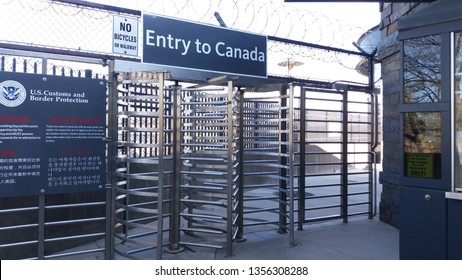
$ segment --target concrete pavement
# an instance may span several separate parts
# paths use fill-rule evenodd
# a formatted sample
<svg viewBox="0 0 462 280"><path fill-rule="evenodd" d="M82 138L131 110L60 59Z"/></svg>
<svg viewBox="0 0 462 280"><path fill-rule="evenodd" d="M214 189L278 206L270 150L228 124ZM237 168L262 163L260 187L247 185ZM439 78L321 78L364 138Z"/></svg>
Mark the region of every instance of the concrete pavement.
<svg viewBox="0 0 462 280"><path fill-rule="evenodd" d="M375 218L371 220L364 217L350 218L349 223L344 223L340 220L310 224L305 225L302 231L297 230L294 232L296 246L290 246L288 234L280 234L274 230L255 231L244 234L248 241L235 244L233 257L226 257L226 252L222 249L198 248L191 248L193 251L187 249L178 254L172 254L164 253L163 259L220 260L234 259L239 260L305 260L399 260L399 231Z"/></svg>

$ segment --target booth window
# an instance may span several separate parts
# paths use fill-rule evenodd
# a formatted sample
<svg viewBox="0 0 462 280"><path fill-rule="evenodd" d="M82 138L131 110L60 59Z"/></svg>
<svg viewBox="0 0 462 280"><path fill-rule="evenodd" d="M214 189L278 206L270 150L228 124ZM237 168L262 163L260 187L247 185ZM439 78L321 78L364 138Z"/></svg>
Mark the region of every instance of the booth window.
<svg viewBox="0 0 462 280"><path fill-rule="evenodd" d="M442 103L441 68L441 53L442 43L440 35L431 35L404 40L403 73L404 91L403 98L403 103L409 106L403 116L404 154L404 175L408 177L427 179L441 179L442 171L442 131L441 127L442 123L442 113L438 111L419 110L418 104Z"/></svg>
<svg viewBox="0 0 462 280"><path fill-rule="evenodd" d="M409 112L404 114L404 148L405 176L432 179L441 179L441 112Z"/></svg>
<svg viewBox="0 0 462 280"><path fill-rule="evenodd" d="M455 191L462 191L462 33L460 32L454 34L454 93L455 121L454 119L455 129L455 160Z"/></svg>
<svg viewBox="0 0 462 280"><path fill-rule="evenodd" d="M431 35L433 36L428 36L405 40L404 45L404 103L432 103L441 101L441 37L438 35Z"/></svg>

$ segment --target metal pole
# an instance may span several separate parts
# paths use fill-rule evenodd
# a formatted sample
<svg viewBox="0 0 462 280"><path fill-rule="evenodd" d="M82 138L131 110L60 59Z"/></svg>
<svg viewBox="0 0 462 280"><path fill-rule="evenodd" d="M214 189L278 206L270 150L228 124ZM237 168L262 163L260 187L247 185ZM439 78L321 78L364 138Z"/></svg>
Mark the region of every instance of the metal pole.
<svg viewBox="0 0 462 280"><path fill-rule="evenodd" d="M374 58L376 51L368 57L369 79L369 85L371 92L371 99L372 117L375 121L372 121L372 128L371 135L373 138L370 155L371 155L369 170L369 179L371 183L369 185L369 219L372 219L375 214L377 201L376 203L377 196L376 193L377 189L376 174L376 154L374 150L377 145L378 141L377 136L378 131L377 124L377 118L378 110L377 100L376 96L374 92L374 81L375 77L374 64Z"/></svg>
<svg viewBox="0 0 462 280"><path fill-rule="evenodd" d="M47 75L47 60L48 62L47 58L42 58L42 73L43 75Z"/></svg>
<svg viewBox="0 0 462 280"><path fill-rule="evenodd" d="M181 103L181 87L177 83L172 91L173 97L173 167L172 190L172 196L170 224L170 239L169 251L174 252L180 250L180 197L181 173Z"/></svg>
<svg viewBox="0 0 462 280"><path fill-rule="evenodd" d="M228 79L228 91L227 122L227 182L227 232L226 230L227 236L226 257L231 257L233 254L233 219L233 207L234 209L233 200L233 160L233 120L233 81Z"/></svg>
<svg viewBox="0 0 462 280"><path fill-rule="evenodd" d="M299 178L298 195L298 230L303 230L303 224L305 220L305 212L306 202L305 198L306 178L306 124L306 89L301 87L300 98L300 137L299 141L300 149L299 148L300 156Z"/></svg>
<svg viewBox="0 0 462 280"><path fill-rule="evenodd" d="M280 136L279 134L280 143L279 148L280 158L280 162L281 166L287 166L288 162L286 155L287 153L287 121L285 120L287 116L287 109L285 108L287 105L287 89L286 87L280 90L280 107L281 107L279 119L279 128ZM287 169L283 168L280 168L280 172L279 189L279 227L278 232L282 234L287 233L287 192L286 194L287 186Z"/></svg>
<svg viewBox="0 0 462 280"><path fill-rule="evenodd" d="M289 109L288 124L289 128L288 143L288 154L289 160L288 164L289 172L289 242L291 246L295 246L294 235L294 144L293 129L294 113L293 115L294 109L293 99L294 93L294 88L293 84L290 84L289 95Z"/></svg>
<svg viewBox="0 0 462 280"><path fill-rule="evenodd" d="M163 192L164 178L163 174L164 166L163 158L164 150L164 103L164 73L159 73L159 120L158 125L159 133L158 137L159 153L159 159L158 182L158 216L157 249L157 259L162 259L163 243L163 206Z"/></svg>
<svg viewBox="0 0 462 280"><path fill-rule="evenodd" d="M238 186L239 190L238 195L238 210L237 208L238 214L237 224L238 230L237 237L237 241L245 241L246 239L243 234L244 234L243 228L244 226L244 165L244 109L243 111L244 105L244 90L238 90L239 104L239 119L238 117L239 125L239 171L238 173L239 177Z"/></svg>
<svg viewBox="0 0 462 280"><path fill-rule="evenodd" d="M39 260L43 260L45 256L45 231L46 213L45 209L46 203L46 197L44 193L46 191L42 188L41 193L38 197L39 208L38 211L38 258ZM47 60L43 58L42 61L42 70L43 74L47 74Z"/></svg>
<svg viewBox="0 0 462 280"><path fill-rule="evenodd" d="M371 149L370 153L371 157L369 169L370 171L370 180L371 182L369 192L370 192L369 199L370 203L369 212L369 218L372 219L376 215L377 195L377 179L376 170L377 154L374 150L378 144L378 103L377 96L373 91L371 94L371 118L372 116L371 125L371 135L372 139L371 144Z"/></svg>
<svg viewBox="0 0 462 280"><path fill-rule="evenodd" d="M374 78L375 74L374 67L374 58L375 52L368 57L368 61L369 75L369 87L372 92L374 88Z"/></svg>
<svg viewBox="0 0 462 280"><path fill-rule="evenodd" d="M39 260L43 260L45 256L45 230L46 214L45 210L46 202L46 197L44 193L43 194L44 190L41 191L43 191L38 197L38 228L38 258Z"/></svg>
<svg viewBox="0 0 462 280"><path fill-rule="evenodd" d="M348 223L348 91L343 91L343 97L342 104L343 102L342 111L343 118L342 125L343 123L342 129L343 133L342 134L342 159L341 192L341 214L344 223Z"/></svg>
<svg viewBox="0 0 462 280"><path fill-rule="evenodd" d="M117 139L117 99L118 95L116 74L114 71L114 61L110 61L109 64L108 97L108 135L107 139L108 145L107 173L106 196L106 227L105 250L105 259L114 259L115 243L114 215L115 215L115 192L117 178L116 173Z"/></svg>

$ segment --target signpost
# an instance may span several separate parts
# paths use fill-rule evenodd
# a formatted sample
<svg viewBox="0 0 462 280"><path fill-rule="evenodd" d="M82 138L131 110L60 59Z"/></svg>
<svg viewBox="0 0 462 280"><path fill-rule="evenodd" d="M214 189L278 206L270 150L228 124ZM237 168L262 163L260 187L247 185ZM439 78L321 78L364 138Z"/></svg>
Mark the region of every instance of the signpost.
<svg viewBox="0 0 462 280"><path fill-rule="evenodd" d="M22 196L59 193L70 193L102 189L105 184L106 148L105 140L106 130L106 83L102 80L17 73L0 72L0 197Z"/></svg>
<svg viewBox="0 0 462 280"><path fill-rule="evenodd" d="M267 37L261 35L228 29L220 27L164 17L145 13L143 17L143 62L189 69L257 77L267 77Z"/></svg>

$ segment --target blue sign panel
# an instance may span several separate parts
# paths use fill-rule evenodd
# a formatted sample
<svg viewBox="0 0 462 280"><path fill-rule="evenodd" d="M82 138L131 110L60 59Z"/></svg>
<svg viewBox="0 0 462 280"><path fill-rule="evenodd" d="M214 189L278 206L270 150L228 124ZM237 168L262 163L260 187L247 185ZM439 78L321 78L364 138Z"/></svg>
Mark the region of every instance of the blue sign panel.
<svg viewBox="0 0 462 280"><path fill-rule="evenodd" d="M15 73L0 72L0 196L5 197L43 194L66 193L99 190L105 185L105 167L106 83L101 80Z"/></svg>
<svg viewBox="0 0 462 280"><path fill-rule="evenodd" d="M143 62L206 71L261 77L267 77L267 37L214 26L195 23L148 14L143 14Z"/></svg>

